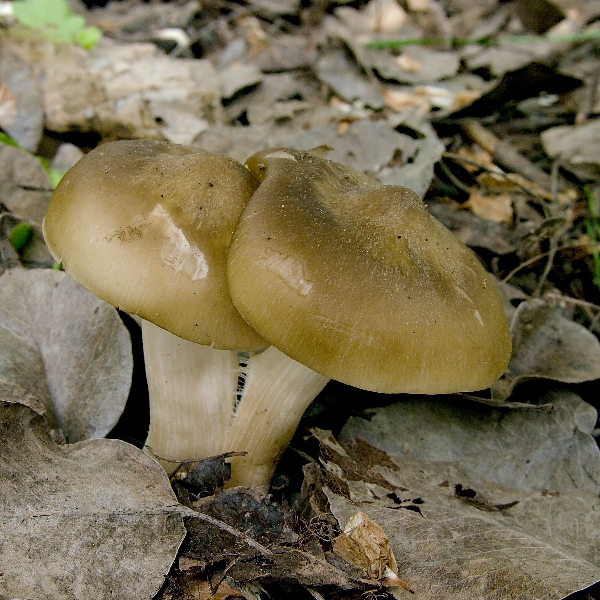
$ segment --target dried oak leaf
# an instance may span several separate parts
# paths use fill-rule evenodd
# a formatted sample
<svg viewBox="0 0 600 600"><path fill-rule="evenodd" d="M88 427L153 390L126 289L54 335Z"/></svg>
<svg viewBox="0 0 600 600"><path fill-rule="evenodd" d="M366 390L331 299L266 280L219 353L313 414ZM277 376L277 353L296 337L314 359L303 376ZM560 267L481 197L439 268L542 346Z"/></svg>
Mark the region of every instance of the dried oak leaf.
<svg viewBox="0 0 600 600"><path fill-rule="evenodd" d="M593 407L571 392L564 390L550 390L538 398L530 397L531 402L546 402L552 404L553 410L518 408L498 408L463 400L455 396L442 397L404 396L400 402L372 410L369 420L352 416L340 434L341 443L350 451L349 442L356 438L362 438L365 442L394 457L437 462L454 462L497 485L527 492L541 492L545 490L558 490L565 494L570 494L597 497L600 490L600 452L591 434L595 426L597 415ZM390 469L389 465L379 461L378 475L382 477L381 468ZM343 459L336 457L335 464L343 465Z"/></svg>
<svg viewBox="0 0 600 600"><path fill-rule="evenodd" d="M541 378L567 383L579 383L600 378L600 343L590 331L564 316L560 308L551 302L539 298L520 303L514 315L511 325L511 332L513 339L513 353L504 377L491 387L494 398L507 398L517 383L528 379Z"/></svg>
<svg viewBox="0 0 600 600"><path fill-rule="evenodd" d="M62 272L38 269L34 270L12 269L0 276L0 400L25 404L46 417L52 427L59 428L70 443L94 437L104 437L112 428L123 411L131 382L132 362L130 337L115 309L82 288Z"/></svg>
<svg viewBox="0 0 600 600"><path fill-rule="evenodd" d="M1 402L0 407L0 570L0 598L34 598L38 600L103 600L107 598L132 599L151 598L161 586L185 534L182 519L183 507L178 505L164 472L157 463L133 446L117 440L89 440L70 445L58 445L52 441L46 421L26 406Z"/></svg>
<svg viewBox="0 0 600 600"><path fill-rule="evenodd" d="M556 478L552 492L516 490L490 483L486 472L482 477L462 467L444 452L444 443L437 445L437 461L423 460L420 451L430 437L419 447L415 446L414 458L391 453L383 457L385 447L401 445L406 439L395 440L391 430L388 435L376 437L378 448L369 453L365 442L361 442L360 455L367 457L364 471L377 471L397 492L385 495L363 480L365 499L359 500L356 492L361 482L354 481L352 498L325 487L332 511L341 527L360 510L377 523L388 539L397 564L399 576L419 598L426 600L458 600L512 598L527 600L559 600L598 581L600 577L597 531L600 525L597 494L587 489L569 489L565 478ZM432 429L431 421L435 411L425 411L422 403L417 409L418 416L404 424L407 431L415 429L414 438L422 438L424 432ZM330 452L326 468L342 479L347 477L347 457L338 451ZM376 435L384 422L391 425L402 421L403 413L375 415ZM456 423L448 420L444 431L447 442L462 435ZM420 510L399 510L396 498L412 498ZM333 439L329 433L312 430L320 441L331 449ZM487 450L499 461L501 452L510 450L509 444ZM391 594L398 599L410 597L405 589L392 588ZM485 455L485 444L472 450ZM551 445L552 434L546 430L546 442ZM365 422L363 432L369 433L370 424ZM595 464L599 463L599 453L596 447ZM511 470L512 464L508 461L505 470ZM519 475L518 467L513 472L516 479ZM418 418L423 422L420 428L416 425ZM355 465L354 474L361 469Z"/></svg>

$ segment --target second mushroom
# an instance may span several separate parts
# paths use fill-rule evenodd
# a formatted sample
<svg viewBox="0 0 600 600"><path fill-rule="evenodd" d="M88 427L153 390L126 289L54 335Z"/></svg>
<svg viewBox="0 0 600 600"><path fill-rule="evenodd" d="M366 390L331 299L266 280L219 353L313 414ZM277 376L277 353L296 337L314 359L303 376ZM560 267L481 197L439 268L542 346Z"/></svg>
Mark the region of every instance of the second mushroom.
<svg viewBox="0 0 600 600"><path fill-rule="evenodd" d="M228 269L229 287L236 308L251 326L273 346L249 360L247 379L239 409L227 435L226 448L249 451L247 455L233 460L234 479L249 486L267 483L282 450L288 444L306 407L329 378L374 392L435 394L473 391L487 388L502 375L510 357L511 341L502 303L493 283L473 253L429 213L421 199L408 188L384 185L351 169L308 152L277 148L256 153L245 165L261 183L241 215L229 253Z"/></svg>

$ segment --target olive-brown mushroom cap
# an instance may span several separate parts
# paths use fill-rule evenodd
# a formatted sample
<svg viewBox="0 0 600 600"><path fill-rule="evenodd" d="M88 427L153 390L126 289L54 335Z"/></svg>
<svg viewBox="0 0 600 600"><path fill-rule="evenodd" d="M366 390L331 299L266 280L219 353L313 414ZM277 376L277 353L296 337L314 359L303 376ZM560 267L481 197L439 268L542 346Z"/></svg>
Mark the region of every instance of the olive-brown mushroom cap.
<svg viewBox="0 0 600 600"><path fill-rule="evenodd" d="M507 364L512 346L502 304L492 281L472 252L430 214L419 197L407 188L383 185L355 171L304 152L280 148L260 152L247 160L247 168L262 182L245 209L238 224L230 250L228 272L231 296L240 313L260 334L286 354L321 374L357 387L380 392L445 393L483 389L500 377Z"/></svg>
<svg viewBox="0 0 600 600"><path fill-rule="evenodd" d="M227 288L226 273L227 252L236 221L258 184L245 167L231 159L194 148L150 140L116 141L102 145L85 156L65 175L53 195L44 222L44 235L50 250L69 275L96 295L126 312L135 314L187 340L224 349L257 350L266 344L243 320L233 305Z"/></svg>

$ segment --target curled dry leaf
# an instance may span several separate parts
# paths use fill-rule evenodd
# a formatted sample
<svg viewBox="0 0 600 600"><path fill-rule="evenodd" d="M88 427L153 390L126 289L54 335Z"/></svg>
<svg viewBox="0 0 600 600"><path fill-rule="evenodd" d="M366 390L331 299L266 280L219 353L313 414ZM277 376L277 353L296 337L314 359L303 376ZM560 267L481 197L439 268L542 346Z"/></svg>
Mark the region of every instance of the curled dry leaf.
<svg viewBox="0 0 600 600"><path fill-rule="evenodd" d="M384 586L399 587L411 591L398 576L398 569L396 561L385 532L374 520L364 513L359 511L350 517L347 521L342 534L333 541L333 550L336 554L363 571L366 578L379 580Z"/></svg>
<svg viewBox="0 0 600 600"><path fill-rule="evenodd" d="M137 448L116 440L89 440L70 445L59 446L51 440L46 421L26 406L0 402L0 480L5 484L0 486L0 571L0 598L34 598L38 600L103 600L109 597L130 600L153 597L161 586L185 534L182 519L183 508L178 505L162 468Z"/></svg>
<svg viewBox="0 0 600 600"><path fill-rule="evenodd" d="M511 325L511 331L513 339L513 354L504 378L492 386L493 397L500 399L508 397L517 383L526 379L543 378L568 383L579 383L600 378L600 343L594 335L582 326L565 317L560 308L553 303L542 299L534 299L520 304L515 313Z"/></svg>
<svg viewBox="0 0 600 600"><path fill-rule="evenodd" d="M89 438L105 436L116 423L124 408L131 382L132 358L129 335L115 309L83 289L62 272L50 270L33 270L13 269L0 276L0 400L25 404L44 415L52 427L60 428L69 443Z"/></svg>

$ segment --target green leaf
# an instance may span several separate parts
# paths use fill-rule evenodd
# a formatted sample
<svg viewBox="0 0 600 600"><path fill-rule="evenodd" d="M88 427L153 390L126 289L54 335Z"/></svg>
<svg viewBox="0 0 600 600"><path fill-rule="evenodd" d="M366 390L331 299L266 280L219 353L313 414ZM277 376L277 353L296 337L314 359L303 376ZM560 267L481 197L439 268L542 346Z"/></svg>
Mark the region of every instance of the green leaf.
<svg viewBox="0 0 600 600"><path fill-rule="evenodd" d="M40 28L52 24L58 25L72 14L70 7L66 0L16 0L13 5L14 16L21 25L33 28Z"/></svg>
<svg viewBox="0 0 600 600"><path fill-rule="evenodd" d="M87 49L92 47L102 38L102 31L96 27L86 27L85 19L81 16L74 13L66 0L14 0L13 11L18 23L25 27L33 29L41 33L48 39L57 42L66 42L78 44Z"/></svg>
<svg viewBox="0 0 600 600"><path fill-rule="evenodd" d="M0 132L0 143L10 146L16 147L20 147L20 145L8 135L2 132Z"/></svg>
<svg viewBox="0 0 600 600"><path fill-rule="evenodd" d="M78 45L88 50L93 47L99 42L103 35L102 30L97 27L91 27L85 27L75 34L73 41Z"/></svg>
<svg viewBox="0 0 600 600"><path fill-rule="evenodd" d="M27 246L33 232L32 226L28 223L20 223L13 228L9 235L9 242L15 251L19 252Z"/></svg>
<svg viewBox="0 0 600 600"><path fill-rule="evenodd" d="M64 20L57 24L56 34L59 39L68 42L72 41L78 32L85 27L86 23L84 18L78 15L69 15Z"/></svg>
<svg viewBox="0 0 600 600"><path fill-rule="evenodd" d="M47 168L47 172L51 181L53 188L56 188L58 184L67 171L66 169L57 169Z"/></svg>

